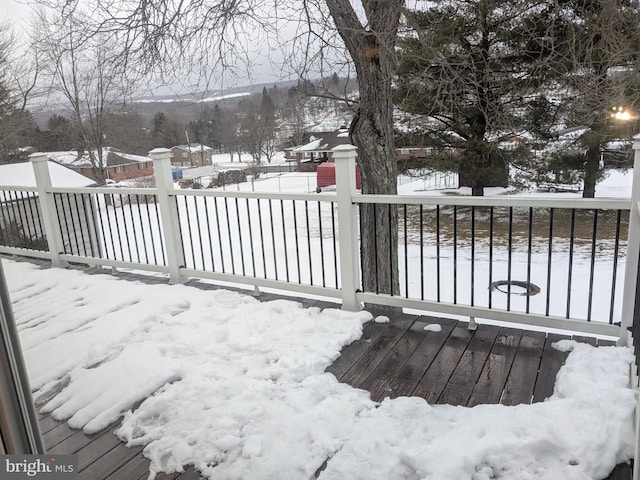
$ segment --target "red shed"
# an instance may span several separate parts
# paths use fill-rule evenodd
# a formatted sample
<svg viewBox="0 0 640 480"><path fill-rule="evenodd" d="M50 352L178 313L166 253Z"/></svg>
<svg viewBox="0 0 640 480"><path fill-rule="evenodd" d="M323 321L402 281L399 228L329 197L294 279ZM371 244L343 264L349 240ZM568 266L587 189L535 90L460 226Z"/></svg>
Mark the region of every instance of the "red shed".
<svg viewBox="0 0 640 480"><path fill-rule="evenodd" d="M319 193L323 187L331 186L336 184L335 163L328 161L320 164L317 168L317 187L316 191ZM359 169L356 166L356 189L361 189L361 181Z"/></svg>

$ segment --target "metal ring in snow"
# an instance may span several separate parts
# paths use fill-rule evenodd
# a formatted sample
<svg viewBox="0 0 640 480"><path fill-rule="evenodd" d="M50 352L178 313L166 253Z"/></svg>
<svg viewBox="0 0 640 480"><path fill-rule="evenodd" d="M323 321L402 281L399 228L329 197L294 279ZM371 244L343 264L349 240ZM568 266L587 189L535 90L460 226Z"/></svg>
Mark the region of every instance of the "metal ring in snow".
<svg viewBox="0 0 640 480"><path fill-rule="evenodd" d="M493 290L497 290L501 292L514 295L527 296L532 296L540 293L540 288L536 285L530 282L514 280L499 280L491 283L490 288ZM509 293L509 287L509 286L514 287L519 287L515 292L513 288ZM520 289L524 289L524 291L520 291Z"/></svg>

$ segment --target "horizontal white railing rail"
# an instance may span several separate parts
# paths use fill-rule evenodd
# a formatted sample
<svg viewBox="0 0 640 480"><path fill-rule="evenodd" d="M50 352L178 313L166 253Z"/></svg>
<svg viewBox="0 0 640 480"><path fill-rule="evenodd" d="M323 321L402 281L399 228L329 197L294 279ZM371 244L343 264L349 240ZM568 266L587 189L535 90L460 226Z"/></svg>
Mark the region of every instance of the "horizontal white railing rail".
<svg viewBox="0 0 640 480"><path fill-rule="evenodd" d="M56 266L71 262L91 265L166 273L174 283L193 277L340 299L344 309L356 309L365 303L423 310L443 314L488 319L585 333L625 337L632 320L624 317L635 301L635 275L629 273L629 266L637 272L637 250L639 245L636 219L631 215L628 238L624 233L631 199L579 199L405 195L362 195L355 190L355 147L343 146L335 150L337 190L320 194L268 193L226 190L184 190L174 187L168 151L160 148L150 152L154 165L156 188L104 187L64 188L52 187L43 153L31 156L38 187L0 186L0 192L23 192L18 200L37 201L39 218L28 220L29 210L4 215L3 225L19 223L16 236L46 237L46 248L31 248L0 240L0 253L48 259ZM570 249L590 257L580 258L586 272L591 261L591 290L603 289L593 272L600 268L605 253L611 260L608 294L611 299L610 318L580 318L548 309L543 312L517 308L484 301L487 279L497 278L473 271L482 261L489 270L505 262L490 249L506 248L506 240L478 236L474 215L484 209L527 209L565 211L568 219L577 212L594 211L593 229L571 235ZM383 209L393 206L406 212L405 225L399 227L399 263L404 276L418 262L450 262L445 251L453 242L454 269L466 265L453 275L471 280L471 302L460 296L451 300L440 296L440 289L459 289L458 284L438 283L438 296L431 298L416 287L414 279L406 280L402 296L364 291L361 280L358 205L371 203ZM512 244L510 223L507 254L514 265L528 268L526 283L531 283L532 244L548 241L548 263L557 263L565 245L555 237L553 219L549 220L549 237L532 238L532 228L541 228L530 215L528 257L522 235ZM595 230L602 212L618 211L616 242L601 244ZM453 235L444 226L437 231L416 226L433 220L435 216L423 221L425 211L437 209L437 215L453 219ZM554 276L554 287L548 286L552 267L547 267L547 290L564 288ZM455 237L455 230L463 224L472 231ZM467 216L460 220L451 216L450 208ZM604 302L601 291L589 292L597 301ZM452 275L438 263L437 275ZM624 284L617 288L617 277L625 273ZM431 275L425 266L419 275Z"/></svg>

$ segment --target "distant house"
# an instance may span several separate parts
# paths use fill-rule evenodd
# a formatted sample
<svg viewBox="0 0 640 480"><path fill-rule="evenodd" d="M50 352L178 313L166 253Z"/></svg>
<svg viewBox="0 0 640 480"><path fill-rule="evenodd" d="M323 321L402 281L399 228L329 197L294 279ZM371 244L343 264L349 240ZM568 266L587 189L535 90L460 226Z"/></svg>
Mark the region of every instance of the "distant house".
<svg viewBox="0 0 640 480"><path fill-rule="evenodd" d="M317 164L326 161L333 161L332 149L339 145L347 144L351 144L349 133L347 128L342 128L335 131L325 132L310 132L305 135L303 144L285 149L285 158L289 161L296 161L298 164L298 170L315 170L310 164ZM400 147L396 149L396 156L398 161L403 160L424 158L434 153L434 149L429 147Z"/></svg>
<svg viewBox="0 0 640 480"><path fill-rule="evenodd" d="M170 148L171 154L171 162L173 166L180 167L198 167L212 164L212 157L213 149L207 146L195 143L190 143L190 144L174 146Z"/></svg>
<svg viewBox="0 0 640 480"><path fill-rule="evenodd" d="M285 149L285 157L288 161L297 162L299 171L314 171L319 163L333 160L333 156L332 149L339 145L351 144L348 131L347 129L339 129L339 130L327 132L311 132L306 134L303 138L303 144Z"/></svg>
<svg viewBox="0 0 640 480"><path fill-rule="evenodd" d="M41 250L47 250L46 234L44 230L37 192L19 190L20 187L32 188L37 186L31 162L19 163L0 165L0 246ZM95 235L95 224L93 215L88 212L95 212L88 195L74 198L60 194L55 199L56 212L61 229L64 253L85 255L90 251L96 251L98 247ZM48 166L53 187L64 187L68 188L92 186L95 181L53 161L49 161Z"/></svg>
<svg viewBox="0 0 640 480"><path fill-rule="evenodd" d="M106 158L106 178L117 182L139 178L148 177L153 175L153 165L151 159L148 157L124 153L112 147L106 147L103 152L103 159ZM89 153L81 149L64 152L47 152L48 157L55 162L65 166L91 179L97 180L93 168Z"/></svg>
<svg viewBox="0 0 640 480"><path fill-rule="evenodd" d="M435 153L435 149L432 147L400 147L396 149L396 156L398 161L405 160L416 159L420 159L425 158Z"/></svg>

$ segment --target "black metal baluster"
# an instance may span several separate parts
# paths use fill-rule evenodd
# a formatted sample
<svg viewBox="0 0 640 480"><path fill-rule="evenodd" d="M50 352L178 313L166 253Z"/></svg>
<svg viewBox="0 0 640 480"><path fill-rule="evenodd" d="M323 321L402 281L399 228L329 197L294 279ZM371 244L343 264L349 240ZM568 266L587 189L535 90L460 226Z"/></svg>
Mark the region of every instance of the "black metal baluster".
<svg viewBox="0 0 640 480"><path fill-rule="evenodd" d="M35 196L27 194L27 204L29 208L30 216L33 223L33 240L38 240L39 236L42 236L42 233L38 233L40 228L40 232L42 232L41 225L39 222L39 216L36 223L36 216L34 212L33 205L34 200L35 202ZM37 243L34 244L34 248L37 247Z"/></svg>
<svg viewBox="0 0 640 480"><path fill-rule="evenodd" d="M338 271L338 260L336 232L335 215L335 206L334 202L330 202L331 212L332 227L333 249L334 265L335 285L335 289L339 288Z"/></svg>
<svg viewBox="0 0 640 480"><path fill-rule="evenodd" d="M594 278L595 270L595 261L597 241L598 210L594 209L592 238L591 253L590 270L589 289L588 300L587 321L591 321L592 308L593 296Z"/></svg>
<svg viewBox="0 0 640 480"><path fill-rule="evenodd" d="M215 268L214 255L212 238L210 224L210 217L208 207L208 200L210 199L205 197L204 200L205 213L207 230L207 236L211 261L211 271L215 272Z"/></svg>
<svg viewBox="0 0 640 480"><path fill-rule="evenodd" d="M299 245L299 241L297 220L296 205L295 200L293 200L292 205L294 224L294 230L295 234L294 234L296 257L297 272L298 278L298 283L301 284L301 265Z"/></svg>
<svg viewBox="0 0 640 480"><path fill-rule="evenodd" d="M325 267L324 256L324 247L322 221L321 206L321 202L317 201L318 209L318 220L319 236L320 256L322 276L322 286L326 288L325 270L324 265Z"/></svg>
<svg viewBox="0 0 640 480"><path fill-rule="evenodd" d="M441 260L440 251L440 205L436 205L436 268L437 298L437 302L441 302L441 265L440 258ZM422 218L422 209L421 211L421 220ZM422 232L422 226L421 229Z"/></svg>
<svg viewBox="0 0 640 480"><path fill-rule="evenodd" d="M282 223L283 247L285 264L285 277L287 282L291 281L290 280L289 266L288 251L287 239L286 230L285 213L284 206L284 202L281 198L280 202L280 206Z"/></svg>
<svg viewBox="0 0 640 480"><path fill-rule="evenodd" d="M123 222L123 226L126 243L129 255L129 262L133 262L129 236L129 230L127 224L125 213L125 209L122 194L119 194L119 197Z"/></svg>
<svg viewBox="0 0 640 480"><path fill-rule="evenodd" d="M235 274L235 261L233 249L233 242L231 234L231 229L229 213L227 197L224 197L225 215L226 219L228 239L231 259L231 265L232 273Z"/></svg>
<svg viewBox="0 0 640 480"><path fill-rule="evenodd" d="M387 208L387 212L388 230L387 234L389 239L388 259L390 267L389 270L389 285L390 295L394 297L394 279L393 275L394 271L393 264L394 266L394 255L396 255L396 261L397 259L397 252L394 252L392 246L394 242L392 227L392 211L391 213L392 205L388 203Z"/></svg>
<svg viewBox="0 0 640 480"><path fill-rule="evenodd" d="M205 263L205 258L203 241L203 237L200 218L200 209L198 205L198 202L200 199L206 202L206 199L203 197L193 197L194 207L196 219L196 224L200 250L202 270L206 270ZM195 263L194 266L195 269Z"/></svg>
<svg viewBox="0 0 640 480"><path fill-rule="evenodd" d="M54 199L59 198L60 200L61 207L63 219L69 245L71 244L71 234L68 222L66 213L67 209L64 204L64 196L61 194L58 198L58 195L54 194ZM66 253L73 253L68 251L67 250L67 245L63 240L63 252ZM57 204L56 206L58 213L58 218L60 222L59 214L60 216L60 212Z"/></svg>
<svg viewBox="0 0 640 480"><path fill-rule="evenodd" d="M409 298L409 292L408 269L408 231L407 227L408 223L407 212L407 204L403 204L403 212L404 220L403 218L404 226L403 224L404 242L404 255L405 277L405 298ZM421 264L422 267L422 261Z"/></svg>
<svg viewBox="0 0 640 480"><path fill-rule="evenodd" d="M37 201L35 197L32 197L33 201L36 206L35 211L35 216L37 219L37 223L38 227L37 231L39 232L38 234L42 237L46 237L45 228L44 230L43 222L40 216L40 210L37 206ZM49 244L49 240L47 238L47 249ZM30 201L30 206L32 206L31 202Z"/></svg>
<svg viewBox="0 0 640 480"><path fill-rule="evenodd" d="M310 284L314 286L313 277L312 259L311 238L309 223L308 201L305 200L305 216L306 220L307 238L308 250L309 266Z"/></svg>
<svg viewBox="0 0 640 480"><path fill-rule="evenodd" d="M240 252L240 257L242 269L242 275L246 277L245 259L242 232L240 216L239 204L239 200L236 196L235 201L235 206L237 223L238 237L238 241Z"/></svg>
<svg viewBox="0 0 640 480"><path fill-rule="evenodd" d="M81 203L86 226L86 230L89 240L89 252L92 257L96 257L94 250L94 244L91 229L92 224L95 228L91 219L94 218L88 214L87 207L87 203L92 204L90 195L84 194L80 194ZM97 234L94 228L93 235Z"/></svg>
<svg viewBox="0 0 640 480"><path fill-rule="evenodd" d="M12 239L12 236L19 237L19 234L17 228L17 223L15 215L14 207L15 203L13 199L12 191L6 191L5 194L8 200L8 201L2 203L5 211L5 218L8 223L7 228L7 246L16 246L15 240Z"/></svg>
<svg viewBox="0 0 640 480"><path fill-rule="evenodd" d="M77 247L78 255L82 254L86 256L87 254L86 244L86 240L84 234L85 232L82 225L82 221L81 217L80 206L78 202L78 198L79 194L73 194L74 205L78 223L77 224L79 232L76 247ZM73 217L73 211L72 213L72 219Z"/></svg>
<svg viewBox="0 0 640 480"><path fill-rule="evenodd" d="M106 247L107 241L102 223L100 204L100 194L89 194L89 202L93 225L96 237L97 258L107 258Z"/></svg>
<svg viewBox="0 0 640 480"><path fill-rule="evenodd" d="M424 300L424 205L420 204L419 212L420 214L420 222L419 220L420 228L420 300ZM438 275L441 273L438 271ZM438 296L438 302L440 299Z"/></svg>
<svg viewBox="0 0 640 480"><path fill-rule="evenodd" d="M164 242L162 232L161 223L159 213L157 196L154 195L155 201L155 208L154 206L156 217L156 222L159 240L160 240L160 244L161 252L163 260L163 265L167 264Z"/></svg>
<svg viewBox="0 0 640 480"><path fill-rule="evenodd" d="M274 270L274 276L275 280L278 280L278 267L276 247L275 234L273 210L273 203L272 199L268 199L269 208L270 226L272 245L273 260Z"/></svg>
<svg viewBox="0 0 640 480"><path fill-rule="evenodd" d="M131 227L133 231L132 234L137 260L137 261L141 263L138 242L138 237L137 232L131 199L131 195L127 193L127 202L129 206L130 217L131 221ZM124 215L124 206L123 208L123 217Z"/></svg>
<svg viewBox="0 0 640 480"><path fill-rule="evenodd" d="M453 303L457 305L457 205L454 205L453 208Z"/></svg>
<svg viewBox="0 0 640 480"><path fill-rule="evenodd" d="M374 262L375 284L376 294L379 294L379 284L378 261L378 245L377 222L377 204L373 204L374 236L374 243L373 241L374 249Z"/></svg>
<svg viewBox="0 0 640 480"><path fill-rule="evenodd" d="M259 198L257 201L260 230L259 229L260 235L260 241L262 258L263 262L263 266L264 278L267 279L267 270L266 261L264 235L262 216L261 209L261 202Z"/></svg>
<svg viewBox="0 0 640 480"><path fill-rule="evenodd" d="M135 194L140 229L142 244L145 256L145 263L148 264L150 263L149 258L149 253L146 240L146 234L144 226L144 222L142 212L140 194Z"/></svg>
<svg viewBox="0 0 640 480"><path fill-rule="evenodd" d="M109 215L109 202L107 199L107 195L103 193L103 198L105 205L105 209L107 223L109 231L109 235L111 242L111 249L113 260L117 260L116 247L115 240L114 240L112 223L111 219ZM115 206L114 208L114 216L115 214ZM113 205L113 202L110 203ZM108 254L107 257L108 259Z"/></svg>
<svg viewBox="0 0 640 480"><path fill-rule="evenodd" d="M75 208L72 208L71 197L72 196L74 200L76 215L78 218L78 223L80 223L80 219L78 209L77 199L77 195L75 194L66 193L67 204L69 213L70 221L72 228L75 245L76 252L72 251L74 250L70 240L71 254L81 255L81 251L80 247L81 243L84 247L84 242L79 241L82 237L78 237L78 232L76 227L76 223L73 212ZM79 229L82 225L78 225Z"/></svg>
<svg viewBox="0 0 640 480"><path fill-rule="evenodd" d="M513 207L509 207L509 213L508 236L508 256L507 295L507 311L510 311L511 303L511 291L512 269L512 261L513 231Z"/></svg>
<svg viewBox="0 0 640 480"><path fill-rule="evenodd" d="M221 232L220 223L220 219L218 211L217 198L218 197L214 197L214 209L216 221L216 226L218 237L219 246L221 259L221 263L222 273L226 273L224 260L223 243Z"/></svg>
<svg viewBox="0 0 640 480"><path fill-rule="evenodd" d="M191 222L188 203L188 197L186 195L182 196L184 206L185 214L185 218L187 226L187 230L189 235L189 243L191 252L192 262L192 268L196 269L195 251L192 231L191 226ZM180 226L182 222L178 221ZM182 230L182 228L179 229Z"/></svg>
<svg viewBox="0 0 640 480"><path fill-rule="evenodd" d="M471 209L471 288L470 305L474 307L474 297L475 275L475 206L472 206Z"/></svg>
<svg viewBox="0 0 640 480"><path fill-rule="evenodd" d="M22 230L22 234L25 241L25 248L31 248L33 244L33 241L29 226L29 221L25 204L24 203L24 192L20 191L20 201L17 201L18 211L21 219L20 224ZM18 191L16 191L16 201L18 197Z"/></svg>
<svg viewBox="0 0 640 480"><path fill-rule="evenodd" d="M360 272L361 272L360 279L360 290L365 292L364 281L364 254L362 246L363 239L362 236L362 232L364 232L363 223L363 215L362 213L366 206L365 204L360 204L358 211L358 224L359 228L358 235L359 240Z"/></svg>
<svg viewBox="0 0 640 480"><path fill-rule="evenodd" d="M575 223L575 219L576 209L571 209L570 236L569 256L568 275L567 301L566 310L566 318L570 318L571 293L573 260L574 246Z"/></svg>
<svg viewBox="0 0 640 480"><path fill-rule="evenodd" d="M488 308L491 309L492 307L492 294L493 290L492 286L493 280L493 262L494 240L494 207L491 205L489 213L490 218L489 219L489 275Z"/></svg>
<svg viewBox="0 0 640 480"><path fill-rule="evenodd" d="M252 227L251 220L251 216L249 198L245 198L246 213L247 217L248 226L249 240L251 256L251 263L253 275L254 278L257 277L256 270L255 261L255 257Z"/></svg>
<svg viewBox="0 0 640 480"><path fill-rule="evenodd" d="M616 283L618 260L620 238L621 216L621 210L617 210L616 227L615 243L613 261L612 283L611 290L610 310L609 319L609 324L612 325L613 321L616 287Z"/></svg>
<svg viewBox="0 0 640 480"><path fill-rule="evenodd" d="M21 210L21 203L18 196L18 191L13 191L12 199L13 211L15 220L16 236L17 246L27 248L27 245L23 245L23 243L26 238L24 227L24 221L23 216Z"/></svg>
<svg viewBox="0 0 640 480"><path fill-rule="evenodd" d="M554 209L550 208L549 215L548 245L547 268L547 283L546 302L546 306L545 313L548 317L550 313L550 300L551 288L552 258L553 234Z"/></svg>
<svg viewBox="0 0 640 480"><path fill-rule="evenodd" d="M531 285L531 269L532 247L532 239L533 217L533 208L529 206L528 229L528 241L527 260L528 258L527 267L527 279L526 306L526 313L530 313L530 295L529 293Z"/></svg>

